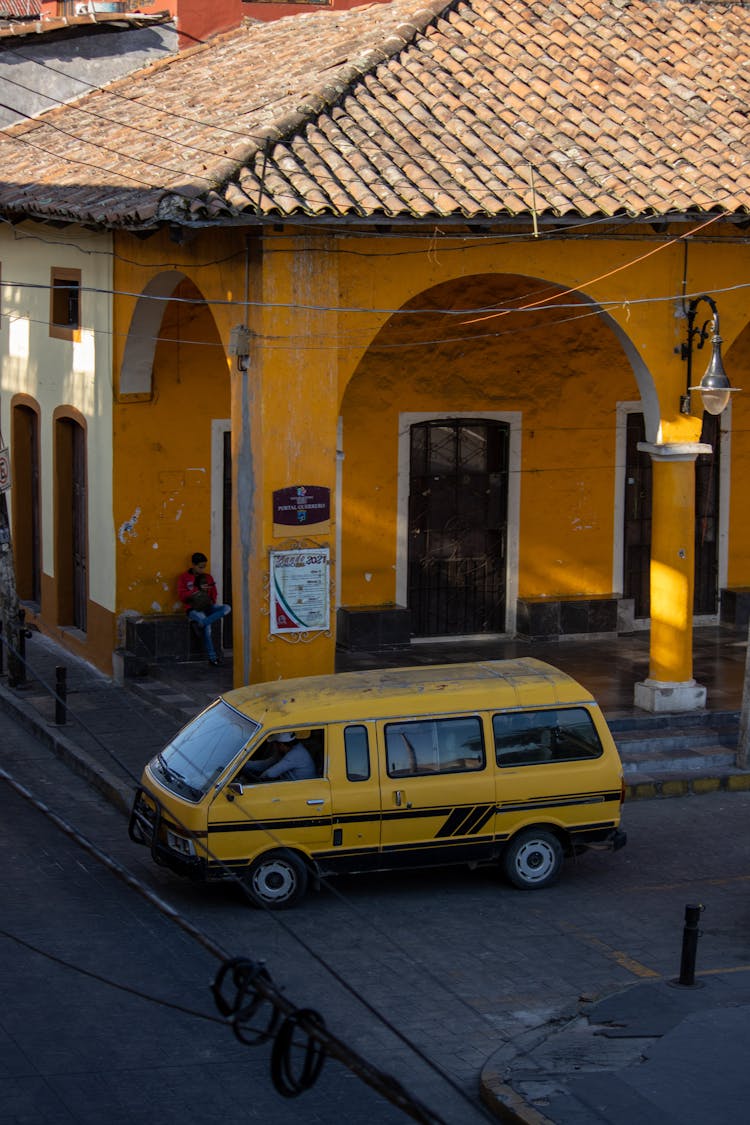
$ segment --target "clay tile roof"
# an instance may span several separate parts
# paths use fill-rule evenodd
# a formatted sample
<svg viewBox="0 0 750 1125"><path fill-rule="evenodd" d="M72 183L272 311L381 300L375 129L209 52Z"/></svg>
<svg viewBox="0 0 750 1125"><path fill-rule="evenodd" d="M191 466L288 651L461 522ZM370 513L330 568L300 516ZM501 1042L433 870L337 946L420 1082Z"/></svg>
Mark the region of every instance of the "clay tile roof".
<svg viewBox="0 0 750 1125"><path fill-rule="evenodd" d="M261 24L248 21L234 31L0 134L0 213L133 227L161 222L210 223L257 217L373 217L498 219L531 212L556 216L649 215L700 210L734 213L750 211L750 10L742 3L701 0L439 0L395 0L385 5L299 16Z"/></svg>

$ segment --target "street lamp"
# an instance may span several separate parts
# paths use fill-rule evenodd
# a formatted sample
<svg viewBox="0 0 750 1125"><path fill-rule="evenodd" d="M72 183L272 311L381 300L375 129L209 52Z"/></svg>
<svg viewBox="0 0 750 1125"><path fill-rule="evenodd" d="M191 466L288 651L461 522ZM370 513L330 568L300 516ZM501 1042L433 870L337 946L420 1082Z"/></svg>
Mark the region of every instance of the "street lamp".
<svg viewBox="0 0 750 1125"><path fill-rule="evenodd" d="M687 415L691 414L691 392L697 390L701 394L704 410L713 415L720 415L729 403L731 395L740 389L731 387L729 379L724 369L721 354L722 339L720 335L718 307L712 297L704 293L690 302L687 312L687 340L681 344L681 356L687 363L686 393L680 399L680 413ZM711 341L712 353L706 372L697 386L692 385L692 360L693 348L702 349L709 335L709 324L712 331ZM712 317L703 322L699 327L695 325L698 306L703 300L708 304L712 312Z"/></svg>

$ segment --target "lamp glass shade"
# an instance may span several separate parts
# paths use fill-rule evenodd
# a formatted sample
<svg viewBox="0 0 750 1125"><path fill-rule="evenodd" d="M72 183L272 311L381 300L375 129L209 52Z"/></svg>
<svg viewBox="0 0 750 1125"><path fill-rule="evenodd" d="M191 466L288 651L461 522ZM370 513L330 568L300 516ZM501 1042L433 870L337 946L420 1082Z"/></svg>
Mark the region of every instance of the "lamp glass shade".
<svg viewBox="0 0 750 1125"><path fill-rule="evenodd" d="M699 385L699 389L705 411L713 415L720 415L728 404L731 396L731 385L723 366L721 355L721 337L715 334L712 338L712 355L707 369Z"/></svg>

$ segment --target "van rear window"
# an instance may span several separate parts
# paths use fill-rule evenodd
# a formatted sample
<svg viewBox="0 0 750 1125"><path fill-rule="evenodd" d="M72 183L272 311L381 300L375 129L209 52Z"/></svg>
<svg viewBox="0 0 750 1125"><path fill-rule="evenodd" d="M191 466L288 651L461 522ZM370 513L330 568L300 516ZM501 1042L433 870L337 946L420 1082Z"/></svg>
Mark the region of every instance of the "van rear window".
<svg viewBox="0 0 750 1125"><path fill-rule="evenodd" d="M531 712L527 711L499 713L493 717L493 727L497 765L501 768L522 765L530 765L598 758L604 752L590 713L585 708L567 708Z"/></svg>
<svg viewBox="0 0 750 1125"><path fill-rule="evenodd" d="M385 730L387 761L387 770L390 777L398 777L479 770L485 766L485 758L480 718L472 716L435 720L420 720L387 724Z"/></svg>

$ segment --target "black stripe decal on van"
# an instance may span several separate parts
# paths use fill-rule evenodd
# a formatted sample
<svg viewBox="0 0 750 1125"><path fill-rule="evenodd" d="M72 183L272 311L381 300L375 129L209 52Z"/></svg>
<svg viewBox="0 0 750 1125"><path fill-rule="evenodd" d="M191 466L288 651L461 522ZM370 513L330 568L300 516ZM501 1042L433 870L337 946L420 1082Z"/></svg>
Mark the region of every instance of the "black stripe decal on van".
<svg viewBox="0 0 750 1125"><path fill-rule="evenodd" d="M468 835L479 831L495 811L495 805L482 805L469 808L458 808L453 811L435 835L435 838L440 838L463 835Z"/></svg>
<svg viewBox="0 0 750 1125"><path fill-rule="evenodd" d="M614 801L620 802L621 792L617 790L612 792L580 794L572 794L551 798L533 798L529 800L504 804L500 803L497 807L498 813L504 813L522 811L533 809L560 808L575 805L582 805L599 804Z"/></svg>
<svg viewBox="0 0 750 1125"><path fill-rule="evenodd" d="M331 827L333 818L329 817L305 818L267 821L251 820L213 824L209 826L208 836L217 833L250 832L256 832L260 831L272 834L290 829L305 828L321 826Z"/></svg>

